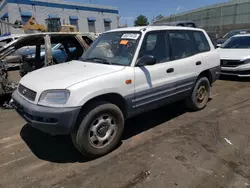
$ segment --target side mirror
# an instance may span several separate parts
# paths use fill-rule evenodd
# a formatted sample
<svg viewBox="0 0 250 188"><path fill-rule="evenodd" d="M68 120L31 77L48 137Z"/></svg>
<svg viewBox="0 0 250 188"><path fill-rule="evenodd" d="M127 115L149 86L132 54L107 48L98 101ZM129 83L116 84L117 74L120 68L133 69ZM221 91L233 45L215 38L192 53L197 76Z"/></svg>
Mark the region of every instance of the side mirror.
<svg viewBox="0 0 250 188"><path fill-rule="evenodd" d="M139 66L143 66L152 65L156 64L156 58L153 56L149 55L145 55L143 56L137 60L137 61L136 65Z"/></svg>

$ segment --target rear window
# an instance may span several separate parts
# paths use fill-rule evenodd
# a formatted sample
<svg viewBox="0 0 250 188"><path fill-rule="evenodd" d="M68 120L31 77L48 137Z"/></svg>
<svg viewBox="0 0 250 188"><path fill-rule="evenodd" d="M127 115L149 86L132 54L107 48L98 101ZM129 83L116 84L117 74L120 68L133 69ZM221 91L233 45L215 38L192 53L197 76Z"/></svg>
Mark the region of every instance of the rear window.
<svg viewBox="0 0 250 188"><path fill-rule="evenodd" d="M210 51L210 47L206 37L205 36L203 32L195 31L194 33L193 31L193 36L195 41L198 52L205 52Z"/></svg>

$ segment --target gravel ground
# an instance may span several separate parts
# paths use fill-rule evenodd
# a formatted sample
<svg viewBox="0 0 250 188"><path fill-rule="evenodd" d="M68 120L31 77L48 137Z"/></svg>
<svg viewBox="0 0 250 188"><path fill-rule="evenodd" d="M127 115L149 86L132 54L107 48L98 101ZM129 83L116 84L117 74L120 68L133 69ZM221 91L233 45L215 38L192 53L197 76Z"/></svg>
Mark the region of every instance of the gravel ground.
<svg viewBox="0 0 250 188"><path fill-rule="evenodd" d="M188 112L183 103L179 102L141 115L127 121L125 131L121 145L113 152L106 156L89 162L74 149L68 136L59 136L53 137L31 128L12 110L0 110L0 187L23 188L49 187L68 188L82 187L86 188L91 187L119 188L142 187L193 188L239 188L250 187L250 148L249 144L250 134L250 114L250 80L232 79L230 80L220 80L216 82L212 89L211 99L206 108L198 112ZM19 78L12 74L14 80Z"/></svg>

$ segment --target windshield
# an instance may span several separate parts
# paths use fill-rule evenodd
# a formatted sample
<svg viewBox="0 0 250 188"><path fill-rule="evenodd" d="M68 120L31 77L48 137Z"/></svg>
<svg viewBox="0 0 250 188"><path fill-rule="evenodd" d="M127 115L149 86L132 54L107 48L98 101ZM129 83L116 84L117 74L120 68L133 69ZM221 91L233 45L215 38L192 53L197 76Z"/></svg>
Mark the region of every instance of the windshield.
<svg viewBox="0 0 250 188"><path fill-rule="evenodd" d="M233 37L235 35L240 34L244 34L248 32L243 30L241 31L233 31L226 34L223 38L227 39Z"/></svg>
<svg viewBox="0 0 250 188"><path fill-rule="evenodd" d="M129 66L133 58L134 54L139 42L141 34L140 32L131 32L127 31L125 32L111 32L102 34L98 39L94 41L90 47L86 52L80 59L81 60L97 63L112 64L118 65Z"/></svg>
<svg viewBox="0 0 250 188"><path fill-rule="evenodd" d="M230 38L224 45L223 44L221 48L232 48L245 49L250 48L250 36L244 36L240 37L234 37Z"/></svg>

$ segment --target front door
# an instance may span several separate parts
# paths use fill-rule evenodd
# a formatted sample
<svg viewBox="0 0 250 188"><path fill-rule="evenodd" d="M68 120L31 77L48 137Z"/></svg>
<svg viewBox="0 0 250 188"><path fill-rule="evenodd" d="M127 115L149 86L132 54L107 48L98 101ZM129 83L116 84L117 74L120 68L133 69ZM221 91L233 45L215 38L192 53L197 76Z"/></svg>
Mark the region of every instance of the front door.
<svg viewBox="0 0 250 188"><path fill-rule="evenodd" d="M174 72L174 64L171 60L169 44L166 31L153 31L147 33L144 38L139 54L138 59L145 55L153 55L156 59L156 64L154 65L144 66L140 67L136 66L135 69L135 98L133 101L133 110L138 113L142 111L157 107L159 105L165 100L171 96L175 94L175 86L176 76Z"/></svg>

